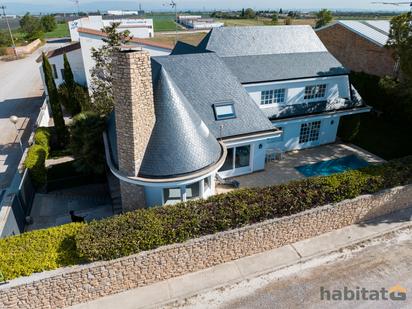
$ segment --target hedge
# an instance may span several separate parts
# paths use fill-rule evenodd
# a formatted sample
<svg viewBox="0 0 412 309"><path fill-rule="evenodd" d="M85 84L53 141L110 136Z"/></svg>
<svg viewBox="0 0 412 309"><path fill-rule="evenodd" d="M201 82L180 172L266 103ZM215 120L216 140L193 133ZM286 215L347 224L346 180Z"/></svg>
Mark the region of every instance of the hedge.
<svg viewBox="0 0 412 309"><path fill-rule="evenodd" d="M291 215L309 209L331 203L353 198L360 195L374 193L383 189L412 183L412 156L380 165L371 166L358 170L353 170L331 176L310 178L280 185L263 188L243 189L220 195L213 196L206 200L199 200L162 207L143 209L99 221L95 221L89 224L76 235L76 243L80 254L90 261L112 259L156 248L163 245L181 242L194 238L251 224L269 219Z"/></svg>
<svg viewBox="0 0 412 309"><path fill-rule="evenodd" d="M89 261L112 259L169 244L181 242L201 236L240 227L269 219L290 215L312 208L366 194L374 193L386 188L412 183L412 156L382 164L325 177L317 177L296 181L286 184L263 188L243 189L201 200L187 202L174 205L139 210L87 224L69 224L0 239L0 270L7 280L33 273L81 263Z"/></svg>
<svg viewBox="0 0 412 309"><path fill-rule="evenodd" d="M83 261L77 253L74 236L83 228L84 224L76 223L73 223L47 229L34 231L15 236L0 239L0 271L4 276L6 280L29 275L35 272L40 272L55 269L64 266L80 264Z"/></svg>
<svg viewBox="0 0 412 309"><path fill-rule="evenodd" d="M34 143L41 146L46 150L47 156L48 157L50 152L50 148L51 134L50 128L46 127L40 127L36 129L34 136Z"/></svg>
<svg viewBox="0 0 412 309"><path fill-rule="evenodd" d="M24 162L24 165L30 172L31 179L36 187L40 187L46 184L47 178L47 171L45 165L45 161L47 157L47 152L43 146L34 144L30 147L28 151L27 156Z"/></svg>

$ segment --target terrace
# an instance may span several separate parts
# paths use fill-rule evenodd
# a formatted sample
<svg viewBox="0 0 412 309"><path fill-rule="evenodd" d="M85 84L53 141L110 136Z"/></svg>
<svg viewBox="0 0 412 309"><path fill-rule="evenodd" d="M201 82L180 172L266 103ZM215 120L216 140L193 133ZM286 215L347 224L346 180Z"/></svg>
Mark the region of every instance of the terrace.
<svg viewBox="0 0 412 309"><path fill-rule="evenodd" d="M383 163L384 160L370 153L365 150L353 145L341 143L335 143L312 148L284 153L282 159L266 163L265 170L242 176L232 178L240 183L240 188L262 187L286 183L293 180L303 179L307 177L300 173L296 168L304 165L317 163L323 161L332 160L354 155L360 159L372 164L377 163ZM216 190L217 194L229 192L235 189L225 185L216 185Z"/></svg>

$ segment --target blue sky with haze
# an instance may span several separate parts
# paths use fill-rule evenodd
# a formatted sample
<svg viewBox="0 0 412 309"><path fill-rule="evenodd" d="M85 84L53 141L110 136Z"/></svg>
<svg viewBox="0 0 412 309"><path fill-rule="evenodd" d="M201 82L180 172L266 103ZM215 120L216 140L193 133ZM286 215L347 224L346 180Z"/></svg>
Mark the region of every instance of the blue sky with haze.
<svg viewBox="0 0 412 309"><path fill-rule="evenodd" d="M299 9L306 10L322 8L328 8L334 10L354 9L359 10L383 10L387 11L402 10L408 10L408 6L401 6L401 7L378 4L372 4L372 0L298 0L279 1L269 0L256 0L252 1L240 0L176 0L180 9L197 9L201 10L228 9L238 9L244 7L251 7L255 9L276 9L280 8L287 9ZM80 6L83 10L98 9L102 10L113 9L133 9L137 8L140 2L145 10L164 10L168 7L163 4L169 3L171 0L154 0L130 1L126 0L122 1L106 0L80 0ZM10 0L0 1L0 3L4 3L12 10L50 10L55 11L59 10L66 11L74 11L75 6L73 1L67 0Z"/></svg>

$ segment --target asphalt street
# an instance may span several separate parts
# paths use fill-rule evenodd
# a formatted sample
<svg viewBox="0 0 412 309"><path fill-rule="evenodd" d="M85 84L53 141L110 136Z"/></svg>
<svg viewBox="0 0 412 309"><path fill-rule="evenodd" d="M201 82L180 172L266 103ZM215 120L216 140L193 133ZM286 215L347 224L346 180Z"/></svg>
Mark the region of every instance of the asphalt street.
<svg viewBox="0 0 412 309"><path fill-rule="evenodd" d="M25 145L38 115L41 106L43 101L42 97L44 92L39 71L40 63L36 63L36 58L40 55L41 50L51 48L57 44L46 44L45 46L31 55L23 59L7 62L0 61L0 190L8 187L16 170L22 154L18 141L22 137L23 145ZM19 117L16 129L9 119L10 115L15 115ZM19 137L16 134L18 129Z"/></svg>

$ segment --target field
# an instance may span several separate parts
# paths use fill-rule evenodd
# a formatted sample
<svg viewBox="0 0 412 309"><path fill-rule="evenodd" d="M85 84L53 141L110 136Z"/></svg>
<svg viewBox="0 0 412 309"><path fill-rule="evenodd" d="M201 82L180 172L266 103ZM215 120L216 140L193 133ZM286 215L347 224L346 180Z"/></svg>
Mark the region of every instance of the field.
<svg viewBox="0 0 412 309"><path fill-rule="evenodd" d="M147 14L146 13L145 18L153 18L154 30L156 32L176 31L176 23L174 22L175 16L174 14L166 13L164 14ZM178 30L183 30L183 29L179 24L178 26Z"/></svg>
<svg viewBox="0 0 412 309"><path fill-rule="evenodd" d="M53 31L51 32L45 33L45 38L60 38L70 36L68 25L67 23L63 23L61 24L57 24L57 28Z"/></svg>

